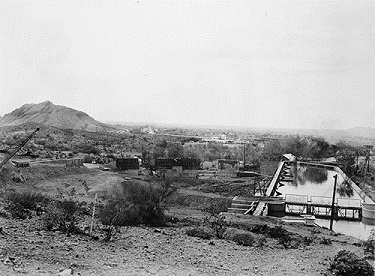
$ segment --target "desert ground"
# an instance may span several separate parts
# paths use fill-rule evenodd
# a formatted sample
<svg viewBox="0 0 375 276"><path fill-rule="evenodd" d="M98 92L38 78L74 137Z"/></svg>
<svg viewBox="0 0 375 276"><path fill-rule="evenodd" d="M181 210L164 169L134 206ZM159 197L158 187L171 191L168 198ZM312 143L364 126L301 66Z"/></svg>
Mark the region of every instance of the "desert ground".
<svg viewBox="0 0 375 276"><path fill-rule="evenodd" d="M277 239L259 234L253 234L255 241L251 246L240 245L230 240L217 238L205 239L187 235L186 231L202 224L207 214L201 210L203 206L224 198L222 190L218 193L211 189L205 192L210 183L179 180L177 191L168 202L165 214L176 219L163 227L129 226L121 228L111 241L105 242L99 233L96 240L84 234L68 235L58 231L45 231L42 226L42 216L33 216L23 220L0 216L0 270L2 275L219 275L334 275L329 269L330 263L339 250L344 249L354 252L361 257L365 256L359 240L318 227L310 227L300 223L285 224L278 218L225 214L225 219L233 224L227 228L227 234L244 231L233 225L250 225L265 224L271 227L281 225L292 235L298 237L299 241L293 248L285 248ZM70 188L75 187L77 195L89 201L93 199L95 193L106 193L113 187L124 181L134 179L141 182L142 176L103 171L98 169L51 167L42 166L35 168L24 168L23 173L28 180L24 183L11 183L2 190L31 190L48 194L53 196L56 192L56 187ZM90 190L86 196L81 181L86 180ZM225 191L229 199L234 191ZM331 244L320 243L323 240L330 240ZM239 183L243 191L245 185ZM233 190L237 189L232 182Z"/></svg>

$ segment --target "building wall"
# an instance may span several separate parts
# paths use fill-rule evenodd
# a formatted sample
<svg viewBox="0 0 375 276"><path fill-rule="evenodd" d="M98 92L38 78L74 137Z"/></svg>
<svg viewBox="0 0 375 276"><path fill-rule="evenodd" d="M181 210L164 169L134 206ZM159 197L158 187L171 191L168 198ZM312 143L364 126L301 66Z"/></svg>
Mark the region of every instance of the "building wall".
<svg viewBox="0 0 375 276"><path fill-rule="evenodd" d="M79 167L83 166L83 159L81 158L73 158L71 159L60 159L48 160L42 161L30 162L31 166L33 163L44 164L59 164L64 165L68 167Z"/></svg>
<svg viewBox="0 0 375 276"><path fill-rule="evenodd" d="M140 167L139 160L138 158L118 158L116 161L116 167L120 170L139 170Z"/></svg>

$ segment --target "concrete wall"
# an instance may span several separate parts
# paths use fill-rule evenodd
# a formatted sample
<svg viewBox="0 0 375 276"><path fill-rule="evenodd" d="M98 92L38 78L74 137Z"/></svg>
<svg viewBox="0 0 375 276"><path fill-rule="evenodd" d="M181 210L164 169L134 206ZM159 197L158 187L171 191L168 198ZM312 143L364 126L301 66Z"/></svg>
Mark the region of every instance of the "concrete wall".
<svg viewBox="0 0 375 276"><path fill-rule="evenodd" d="M227 168L225 169L218 169L217 172L217 177L220 178L233 178L237 177L237 175L238 169L232 168L234 169Z"/></svg>
<svg viewBox="0 0 375 276"><path fill-rule="evenodd" d="M260 173L264 175L267 175L272 176L274 174L278 167L279 161L262 161L260 164Z"/></svg>
<svg viewBox="0 0 375 276"><path fill-rule="evenodd" d="M197 174L198 174L198 170L184 170L182 173L183 177L190 178L196 178Z"/></svg>
<svg viewBox="0 0 375 276"><path fill-rule="evenodd" d="M74 158L70 159L59 159L40 161L30 162L31 167L34 164L49 164L64 165L68 167L79 167L83 166L83 159L81 158Z"/></svg>
<svg viewBox="0 0 375 276"><path fill-rule="evenodd" d="M345 180L347 180L353 188L354 191L360 196L364 203L370 203L374 204L374 203L359 187L348 177L346 175L339 167L335 167L334 169L336 172L341 174Z"/></svg>

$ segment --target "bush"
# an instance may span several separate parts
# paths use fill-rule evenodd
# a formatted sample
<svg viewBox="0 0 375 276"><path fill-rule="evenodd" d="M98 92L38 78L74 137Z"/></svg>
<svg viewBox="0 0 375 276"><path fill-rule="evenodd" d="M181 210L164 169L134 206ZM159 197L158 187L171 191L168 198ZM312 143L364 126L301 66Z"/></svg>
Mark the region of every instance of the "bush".
<svg viewBox="0 0 375 276"><path fill-rule="evenodd" d="M293 238L291 234L285 229L281 226L276 226L268 229L268 234L270 237L278 239L280 244L281 244L285 247L283 248L292 248L296 247L296 244L293 244L294 239Z"/></svg>
<svg viewBox="0 0 375 276"><path fill-rule="evenodd" d="M224 216L212 214L209 216L205 217L204 222L209 227L212 229L215 234L216 237L220 239L223 239L229 225L229 222L227 222Z"/></svg>
<svg viewBox="0 0 375 276"><path fill-rule="evenodd" d="M305 237L307 236L303 237L303 240L302 240L305 245L308 246L312 244L313 244L313 243L316 238L315 236Z"/></svg>
<svg viewBox="0 0 375 276"><path fill-rule="evenodd" d="M234 234L231 238L231 240L235 242L240 245L247 246L252 246L254 244L255 240L253 236L249 233L236 233L238 234Z"/></svg>
<svg viewBox="0 0 375 276"><path fill-rule="evenodd" d="M164 208L163 203L166 198L174 192L174 189L169 181L160 181L160 182L144 184L145 183L127 182L121 183L120 190L114 191L111 196L107 199L107 203L100 207L99 216L100 222L104 225L114 225L118 226L135 225L143 224L151 226L163 226L166 222L166 218L164 214Z"/></svg>
<svg viewBox="0 0 375 276"><path fill-rule="evenodd" d="M319 243L322 244L327 245L331 245L332 244L332 240L329 238L323 237L320 241Z"/></svg>
<svg viewBox="0 0 375 276"><path fill-rule="evenodd" d="M270 232L270 227L266 224L255 224L257 225L253 225L250 229L251 232L261 234L268 234L269 230Z"/></svg>
<svg viewBox="0 0 375 276"><path fill-rule="evenodd" d="M216 215L221 213L222 212L226 212L230 206L231 202L232 201L225 198L221 199L217 199L214 203L211 203L207 206L202 209L202 211L208 213L212 215Z"/></svg>
<svg viewBox="0 0 375 276"><path fill-rule="evenodd" d="M24 219L31 216L31 211L36 211L37 214L41 213L42 207L49 203L50 199L46 196L40 193L26 192L11 192L6 197L7 204L5 209L14 217L17 218Z"/></svg>
<svg viewBox="0 0 375 276"><path fill-rule="evenodd" d="M113 200L109 200L104 204L98 207L99 213L98 211L98 216L102 226L100 230L104 233L105 237L104 240L108 241L119 231L119 227L123 225L127 225L136 224L140 222L140 220L138 216L139 212L134 207L127 207L127 209L120 205L118 201Z"/></svg>
<svg viewBox="0 0 375 276"><path fill-rule="evenodd" d="M359 257L352 252L345 250L340 250L334 258L330 265L330 269L336 274L334 275L343 276L374 276L374 270L372 266L364 259Z"/></svg>
<svg viewBox="0 0 375 276"><path fill-rule="evenodd" d="M199 227L196 227L186 230L186 233L188 236L197 237L204 239L210 239L212 238L212 234L207 231L203 228Z"/></svg>
<svg viewBox="0 0 375 276"><path fill-rule="evenodd" d="M267 245L267 239L263 236L261 237L257 240L257 247L263 247Z"/></svg>
<svg viewBox="0 0 375 276"><path fill-rule="evenodd" d="M281 226L277 225L279 226L271 227L269 228L267 232L268 235L272 238L279 238L288 234L288 231Z"/></svg>
<svg viewBox="0 0 375 276"><path fill-rule="evenodd" d="M371 233L367 240L362 243L364 250L364 251L366 258L373 259L374 259L374 255L375 241L375 229L373 229L372 228Z"/></svg>
<svg viewBox="0 0 375 276"><path fill-rule="evenodd" d="M52 230L56 229L68 234L73 233L79 233L81 232L78 226L78 224L82 219L85 215L89 215L87 209L85 208L86 204L85 202L79 202L72 199L65 199L63 200L56 200L49 203L46 209L46 213L43 217L43 225L46 230Z"/></svg>

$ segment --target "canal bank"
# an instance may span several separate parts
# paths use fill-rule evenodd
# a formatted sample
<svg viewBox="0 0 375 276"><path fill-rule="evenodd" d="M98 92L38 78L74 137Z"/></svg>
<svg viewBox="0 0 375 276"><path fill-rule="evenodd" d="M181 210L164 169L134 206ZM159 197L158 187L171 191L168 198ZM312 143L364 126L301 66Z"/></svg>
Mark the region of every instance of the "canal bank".
<svg viewBox="0 0 375 276"><path fill-rule="evenodd" d="M349 235L364 240L370 235L371 230L375 228L375 204L341 169L336 166L321 164L284 160L280 162L266 192L266 196L276 196L283 199L285 215L295 215L297 216L310 214L318 217L315 222L320 226L329 228L332 209L335 219L333 223L333 231ZM337 188L335 191L336 196L333 209L332 206L332 197L334 193L334 180L335 176L337 179Z"/></svg>

